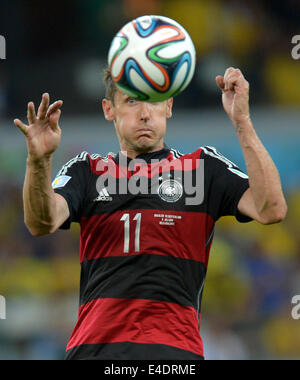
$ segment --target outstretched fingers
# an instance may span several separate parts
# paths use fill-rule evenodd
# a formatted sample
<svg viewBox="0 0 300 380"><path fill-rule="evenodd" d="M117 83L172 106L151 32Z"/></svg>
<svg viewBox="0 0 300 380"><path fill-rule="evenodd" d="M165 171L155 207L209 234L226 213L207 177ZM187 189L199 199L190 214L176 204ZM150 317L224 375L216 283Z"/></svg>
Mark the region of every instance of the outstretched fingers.
<svg viewBox="0 0 300 380"><path fill-rule="evenodd" d="M16 119L15 118L14 123L25 136L27 135L27 132L28 126L23 123L23 122L18 119Z"/></svg>
<svg viewBox="0 0 300 380"><path fill-rule="evenodd" d="M29 102L28 104L27 111L27 115L28 123L29 125L34 123L36 120L36 116L34 104L33 102ZM23 135L27 135L28 126L18 119L14 119L14 124L25 134Z"/></svg>
<svg viewBox="0 0 300 380"><path fill-rule="evenodd" d="M37 113L36 115L35 108L33 101L28 103L27 112L28 125L24 124L23 122L18 119L14 119L14 124L27 136L29 126L35 124L39 121L47 121L52 128L59 129L58 124L57 124L59 120L61 113L60 109L63 104L63 100L58 100L49 106L50 98L49 93L44 93Z"/></svg>
<svg viewBox="0 0 300 380"><path fill-rule="evenodd" d="M42 96L42 100L39 107L37 117L41 120L45 119L49 105L50 101L50 98L48 93L44 93Z"/></svg>
<svg viewBox="0 0 300 380"><path fill-rule="evenodd" d="M59 100L61 101L57 101L50 106L47 112L46 116L49 121L49 124L52 129L56 131L59 131L59 127L58 125L61 114L60 106L61 107L63 103L63 101Z"/></svg>
<svg viewBox="0 0 300 380"><path fill-rule="evenodd" d="M27 113L27 117L29 125L34 123L36 120L36 116L34 104L33 102L29 102L28 104Z"/></svg>
<svg viewBox="0 0 300 380"><path fill-rule="evenodd" d="M57 111L62 106L63 102L64 101L60 100L55 102L48 108L48 109L46 113L46 117L48 118L49 116Z"/></svg>

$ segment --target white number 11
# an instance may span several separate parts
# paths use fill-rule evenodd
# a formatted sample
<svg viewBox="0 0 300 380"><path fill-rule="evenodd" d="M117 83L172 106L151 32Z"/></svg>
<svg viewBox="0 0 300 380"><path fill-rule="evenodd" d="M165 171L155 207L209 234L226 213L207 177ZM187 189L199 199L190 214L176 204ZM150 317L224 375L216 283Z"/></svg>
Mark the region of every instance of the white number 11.
<svg viewBox="0 0 300 380"><path fill-rule="evenodd" d="M125 222L124 223L124 253L128 253L129 252L130 234L130 216L128 213L124 213L126 214L123 214L120 220ZM141 213L137 213L133 219L137 221L135 231L135 252L139 252L140 250L140 231L141 217Z"/></svg>

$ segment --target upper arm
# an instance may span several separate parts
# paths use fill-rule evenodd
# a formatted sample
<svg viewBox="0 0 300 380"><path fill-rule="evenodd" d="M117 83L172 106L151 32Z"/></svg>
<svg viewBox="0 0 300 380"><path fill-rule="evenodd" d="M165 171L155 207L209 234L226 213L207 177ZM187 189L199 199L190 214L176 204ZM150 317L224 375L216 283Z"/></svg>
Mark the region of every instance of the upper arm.
<svg viewBox="0 0 300 380"><path fill-rule="evenodd" d="M260 214L257 210L255 204L250 188L248 188L243 195L240 200L238 204L238 208L239 212L250 217L255 220L262 224L271 224L278 223L282 221L285 215L286 211L284 209L283 214L281 211L278 213L272 211L268 212L264 212L264 214Z"/></svg>
<svg viewBox="0 0 300 380"><path fill-rule="evenodd" d="M249 187L244 193L241 198L237 206L240 213L242 213L242 214L250 217L258 222L262 224L271 224L276 223L280 221L275 218L265 217L259 214L256 208L253 196L252 195L251 190Z"/></svg>
<svg viewBox="0 0 300 380"><path fill-rule="evenodd" d="M70 214L69 207L67 202L64 197L57 193L55 193L56 205L56 218L55 223L53 227L49 233L53 233L69 218Z"/></svg>
<svg viewBox="0 0 300 380"><path fill-rule="evenodd" d="M249 217L261 223L263 223L256 209L253 197L251 193L251 189L249 187L243 194L240 200L239 201L237 208L240 213Z"/></svg>
<svg viewBox="0 0 300 380"><path fill-rule="evenodd" d="M28 227L29 230L33 236L42 236L53 233L68 219L70 214L69 207L66 200L65 200L63 196L60 195L55 193L55 206L56 210L55 215L55 219L50 222L52 223L38 223L38 225Z"/></svg>

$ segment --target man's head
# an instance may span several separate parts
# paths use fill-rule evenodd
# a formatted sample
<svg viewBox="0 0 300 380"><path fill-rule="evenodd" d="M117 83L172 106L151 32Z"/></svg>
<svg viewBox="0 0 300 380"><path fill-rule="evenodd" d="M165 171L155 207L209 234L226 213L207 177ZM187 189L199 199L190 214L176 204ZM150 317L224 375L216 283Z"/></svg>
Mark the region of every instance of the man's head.
<svg viewBox="0 0 300 380"><path fill-rule="evenodd" d="M112 80L109 70L107 68L104 73L104 80L106 87L106 91L105 98L102 102L103 111L106 119L114 122L115 127L122 151L126 151L128 155L132 157L142 153L157 151L163 148L164 138L166 131L166 127L167 119L172 116L173 97L163 102L158 102L154 103L138 101L122 92Z"/></svg>

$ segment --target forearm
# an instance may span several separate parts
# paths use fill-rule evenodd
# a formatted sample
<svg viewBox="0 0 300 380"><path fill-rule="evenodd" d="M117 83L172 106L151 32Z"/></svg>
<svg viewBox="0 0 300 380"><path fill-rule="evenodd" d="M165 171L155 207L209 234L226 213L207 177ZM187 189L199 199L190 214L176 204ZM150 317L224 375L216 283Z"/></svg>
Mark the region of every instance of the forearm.
<svg viewBox="0 0 300 380"><path fill-rule="evenodd" d="M257 212L261 217L268 220L274 218L275 221L278 215L285 215L287 208L281 185L279 174L275 165L270 156L257 135L250 120L249 119L236 126L237 135L242 149L246 164L249 180L250 188Z"/></svg>
<svg viewBox="0 0 300 380"><path fill-rule="evenodd" d="M56 218L56 207L55 194L51 184L52 162L52 156L50 156L41 160L34 161L28 157L27 162L26 172L23 190L24 216L24 221L30 232L34 235L42 235L50 232Z"/></svg>

